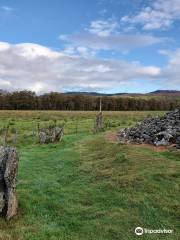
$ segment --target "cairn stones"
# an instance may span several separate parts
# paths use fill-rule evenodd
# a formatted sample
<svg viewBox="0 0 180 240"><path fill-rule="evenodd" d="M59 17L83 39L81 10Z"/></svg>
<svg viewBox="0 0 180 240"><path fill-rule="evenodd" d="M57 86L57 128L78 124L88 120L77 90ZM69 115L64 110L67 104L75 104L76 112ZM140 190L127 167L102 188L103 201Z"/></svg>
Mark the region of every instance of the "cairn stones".
<svg viewBox="0 0 180 240"><path fill-rule="evenodd" d="M132 128L126 129L121 130L118 134L118 138L120 142L134 143L138 143L140 144L144 143L151 144L157 146L167 146L172 144L176 144L176 148L180 148L180 109L174 109L176 110L166 113L164 116L160 117L155 117L147 118L143 121Z"/></svg>
<svg viewBox="0 0 180 240"><path fill-rule="evenodd" d="M54 127L52 128L47 129L43 130L40 130L39 133L39 140L40 144L45 144L59 142L62 140L64 134L64 130L62 126L62 128L58 127Z"/></svg>
<svg viewBox="0 0 180 240"><path fill-rule="evenodd" d="M8 221L10 219L17 214L18 208L18 203L16 193L16 179L18 171L18 163L19 159L18 154L16 148L11 147L7 146L8 147L1 146L0 149L0 211L1 215L5 216Z"/></svg>
<svg viewBox="0 0 180 240"><path fill-rule="evenodd" d="M180 149L180 134L176 139L176 148Z"/></svg>

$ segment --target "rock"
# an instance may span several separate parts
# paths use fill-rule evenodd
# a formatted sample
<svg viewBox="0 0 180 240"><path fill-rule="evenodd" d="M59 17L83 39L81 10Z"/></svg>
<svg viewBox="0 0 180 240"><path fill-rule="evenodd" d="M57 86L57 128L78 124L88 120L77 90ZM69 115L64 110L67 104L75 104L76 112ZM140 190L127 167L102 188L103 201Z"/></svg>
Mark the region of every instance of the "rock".
<svg viewBox="0 0 180 240"><path fill-rule="evenodd" d="M143 121L132 128L120 130L118 134L119 141L124 142L141 143L145 143L152 144L156 146L166 146L172 144L176 144L176 148L180 148L180 109L176 109L176 110L166 113L164 116L160 117L147 118Z"/></svg>
<svg viewBox="0 0 180 240"><path fill-rule="evenodd" d="M176 141L176 146L179 150L180 148L180 136L177 136Z"/></svg>
<svg viewBox="0 0 180 240"><path fill-rule="evenodd" d="M159 146L165 146L169 145L169 142L163 138L162 139L156 142L154 142L154 145Z"/></svg>
<svg viewBox="0 0 180 240"><path fill-rule="evenodd" d="M51 135L51 142L56 142L61 141L64 133L64 129L62 128L56 127L54 128L53 129Z"/></svg>
<svg viewBox="0 0 180 240"><path fill-rule="evenodd" d="M47 140L47 136L46 133L41 131L40 133L39 131L39 141L41 144L45 144Z"/></svg>
<svg viewBox="0 0 180 240"><path fill-rule="evenodd" d="M19 159L18 154L16 149L12 147L7 147L1 146L0 149L0 212L5 216L7 220L11 219L13 216L17 214L18 208L18 203L16 193L16 179L18 171L18 163Z"/></svg>
<svg viewBox="0 0 180 240"><path fill-rule="evenodd" d="M56 127L52 127L54 128L43 130L42 129L39 133L39 140L40 144L53 143L58 142L62 140L64 134L64 130L62 126L62 128Z"/></svg>
<svg viewBox="0 0 180 240"><path fill-rule="evenodd" d="M104 130L104 126L103 115L101 111L97 114L95 121L94 130L95 134L96 133L100 132Z"/></svg>
<svg viewBox="0 0 180 240"><path fill-rule="evenodd" d="M167 131L169 130L161 132L160 132L156 134L157 138L155 139L158 139L154 141L154 144L157 146L166 146L170 144L171 143L173 143L173 136Z"/></svg>

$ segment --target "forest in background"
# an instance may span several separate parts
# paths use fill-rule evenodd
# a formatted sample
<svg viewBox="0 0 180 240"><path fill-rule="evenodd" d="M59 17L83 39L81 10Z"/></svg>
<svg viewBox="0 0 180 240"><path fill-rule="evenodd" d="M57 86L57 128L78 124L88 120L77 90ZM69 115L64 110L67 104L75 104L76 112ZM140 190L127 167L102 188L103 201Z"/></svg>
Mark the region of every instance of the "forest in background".
<svg viewBox="0 0 180 240"><path fill-rule="evenodd" d="M171 110L180 107L180 96L174 95L156 95L144 95L130 96L126 95L116 96L98 96L78 94L69 94L59 93L53 92L40 95L36 95L34 92L28 91L15 91L17 92L5 93L0 93L0 109L3 110L65 110L72 111L76 110L85 111L95 111L99 110L99 102L101 97L102 106L102 110L107 111L136 111L167 110Z"/></svg>

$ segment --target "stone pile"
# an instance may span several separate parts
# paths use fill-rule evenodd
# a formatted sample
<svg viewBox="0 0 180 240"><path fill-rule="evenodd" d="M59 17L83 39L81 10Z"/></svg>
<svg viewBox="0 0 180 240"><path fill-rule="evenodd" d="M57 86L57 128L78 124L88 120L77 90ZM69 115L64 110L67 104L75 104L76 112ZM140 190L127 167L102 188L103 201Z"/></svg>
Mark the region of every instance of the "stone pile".
<svg viewBox="0 0 180 240"><path fill-rule="evenodd" d="M63 137L64 131L63 126L62 128L58 127L52 127L54 128L43 129L45 130L40 130L38 136L39 134L39 140L40 144L44 144L53 143L61 141Z"/></svg>
<svg viewBox="0 0 180 240"><path fill-rule="evenodd" d="M155 117L147 118L143 121L135 126L136 127L121 130L118 134L118 138L120 142L134 143L138 143L140 144L144 143L151 144L157 146L167 146L173 144L175 144L177 148L180 148L180 109L176 109L176 110L166 113L164 116L160 117L160 116Z"/></svg>
<svg viewBox="0 0 180 240"><path fill-rule="evenodd" d="M16 149L12 147L8 147L0 146L0 215L5 216L7 220L8 220L17 214L18 207L18 203L16 195L16 179L18 171L18 164L19 158Z"/></svg>

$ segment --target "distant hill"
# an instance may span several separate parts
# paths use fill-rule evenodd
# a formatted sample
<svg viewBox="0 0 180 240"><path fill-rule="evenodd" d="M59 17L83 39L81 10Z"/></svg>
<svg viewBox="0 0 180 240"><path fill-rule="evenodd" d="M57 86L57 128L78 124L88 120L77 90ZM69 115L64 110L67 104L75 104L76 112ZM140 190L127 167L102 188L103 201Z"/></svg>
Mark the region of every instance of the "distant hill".
<svg viewBox="0 0 180 240"><path fill-rule="evenodd" d="M150 96L180 96L180 91L172 90L158 90L151 92L143 94L144 93L116 93L110 94L95 92L66 92L63 94L68 95L78 95L95 96L128 96L133 97Z"/></svg>
<svg viewBox="0 0 180 240"><path fill-rule="evenodd" d="M66 92L63 94L70 95L79 95L94 96L112 96L121 95L125 95L128 93L120 93L108 94L104 93L92 92Z"/></svg>
<svg viewBox="0 0 180 240"><path fill-rule="evenodd" d="M152 96L156 97L161 96L166 97L164 96L173 97L180 97L180 91L174 90L157 90L152 92L146 93L124 93L126 92L118 93L109 93L91 92L83 92L79 91L65 92L60 94L66 95L70 95L74 96L77 95L92 96L96 97L105 96L110 96L108 97L115 96L132 97L148 97ZM0 89L0 94L7 94L8 92L8 91Z"/></svg>
<svg viewBox="0 0 180 240"><path fill-rule="evenodd" d="M5 90L0 89L0 94L6 94L8 92Z"/></svg>
<svg viewBox="0 0 180 240"><path fill-rule="evenodd" d="M176 96L180 96L180 91L174 90L158 90L148 93L148 95L152 95L165 96L172 96L170 95Z"/></svg>

